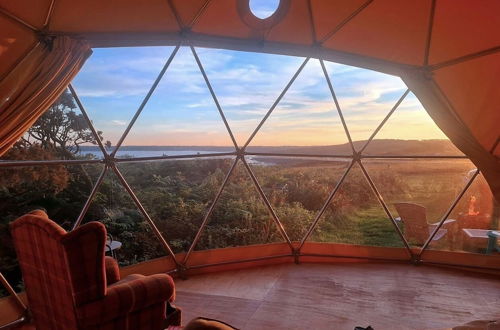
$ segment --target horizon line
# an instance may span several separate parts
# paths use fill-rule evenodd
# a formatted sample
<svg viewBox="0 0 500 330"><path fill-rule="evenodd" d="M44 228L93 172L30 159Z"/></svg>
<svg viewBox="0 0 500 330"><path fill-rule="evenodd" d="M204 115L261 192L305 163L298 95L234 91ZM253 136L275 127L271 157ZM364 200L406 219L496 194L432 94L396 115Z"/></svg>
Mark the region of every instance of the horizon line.
<svg viewBox="0 0 500 330"><path fill-rule="evenodd" d="M179 144L175 145L141 144L135 144L125 145L123 144L119 147L183 147L225 147L223 148L233 147L234 149L234 145L195 145L191 144L189 145ZM245 148L254 147L325 147L332 146L349 145L349 142L346 142L338 144L329 144L307 145L249 145ZM383 140L388 141L413 141L417 142L430 141L446 141L452 143L449 139L376 139L376 138L371 141L379 141ZM352 142L353 144L365 142L369 140L357 140ZM96 144L92 144L88 145L86 144L79 147L86 147L97 146ZM116 147L116 145L111 145L111 147Z"/></svg>

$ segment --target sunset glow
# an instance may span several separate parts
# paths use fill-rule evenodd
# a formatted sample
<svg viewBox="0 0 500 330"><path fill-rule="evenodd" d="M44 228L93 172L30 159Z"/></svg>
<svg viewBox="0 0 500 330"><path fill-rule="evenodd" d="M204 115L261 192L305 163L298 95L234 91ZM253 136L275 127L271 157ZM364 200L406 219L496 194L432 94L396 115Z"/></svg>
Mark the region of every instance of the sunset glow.
<svg viewBox="0 0 500 330"><path fill-rule="evenodd" d="M204 80L189 48L182 47L178 52L160 83L125 141L123 145L181 145L230 146L231 140ZM96 49L74 81L75 87L97 128L103 131L104 139L116 143L170 55L174 47L148 47L144 48L124 48ZM244 144L304 60L298 57L197 48L198 54L233 133L239 145ZM288 90L250 144L254 146L304 145L329 145L347 143L347 138L318 59L311 59ZM353 140L367 140L407 88L400 78L372 71L329 62L325 63L347 125ZM444 135L435 125L414 95L410 93L376 137L388 139L444 139Z"/></svg>

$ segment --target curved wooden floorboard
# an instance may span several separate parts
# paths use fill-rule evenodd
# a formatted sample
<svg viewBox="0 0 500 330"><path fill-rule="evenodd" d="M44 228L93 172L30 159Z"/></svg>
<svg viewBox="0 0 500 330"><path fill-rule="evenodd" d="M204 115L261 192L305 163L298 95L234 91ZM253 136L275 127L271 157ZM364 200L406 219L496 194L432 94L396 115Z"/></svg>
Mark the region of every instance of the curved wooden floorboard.
<svg viewBox="0 0 500 330"><path fill-rule="evenodd" d="M184 323L197 316L218 318L243 329L352 329L356 326L371 326L375 329L443 329L479 319L500 319L500 281L494 276L428 266L414 266L385 263L341 264L285 264L192 276L187 280L177 279L177 305L183 308Z"/></svg>

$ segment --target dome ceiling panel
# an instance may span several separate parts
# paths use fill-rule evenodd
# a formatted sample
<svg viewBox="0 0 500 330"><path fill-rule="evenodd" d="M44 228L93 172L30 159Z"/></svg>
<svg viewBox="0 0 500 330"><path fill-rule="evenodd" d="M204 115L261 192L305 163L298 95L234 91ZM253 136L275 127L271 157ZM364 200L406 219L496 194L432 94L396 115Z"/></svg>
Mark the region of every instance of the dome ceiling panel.
<svg viewBox="0 0 500 330"><path fill-rule="evenodd" d="M379 0L371 3L329 39L325 41L324 46L328 48L375 57L399 63L418 65L423 64L431 6L431 0L406 1L388 0Z"/></svg>
<svg viewBox="0 0 500 330"><path fill-rule="evenodd" d="M2 36L0 36L0 77L7 73L15 64L34 44L36 40L34 34L30 30L11 20L0 15L0 25L2 28Z"/></svg>
<svg viewBox="0 0 500 330"><path fill-rule="evenodd" d="M366 0L335 0L331 1L311 0L311 5L312 13L316 35L316 40L321 41L329 34L341 23L346 19L366 2Z"/></svg>
<svg viewBox="0 0 500 330"><path fill-rule="evenodd" d="M284 42L296 44L302 44L309 45L313 44L313 33L311 21L309 13L309 8L306 0L295 0L290 2L290 6L287 13L284 18L267 32L266 40Z"/></svg>
<svg viewBox="0 0 500 330"><path fill-rule="evenodd" d="M494 0L485 0L475 3L473 8L470 8L471 2L467 0L440 0L436 2L435 16L432 35L429 60L430 64L434 64L495 47L500 46L500 1Z"/></svg>
<svg viewBox="0 0 500 330"><path fill-rule="evenodd" d="M484 146L486 150L491 150L499 136L500 110L500 86L498 83L498 77L500 77L500 53L496 53L491 55L468 61L441 69L435 72L434 76L437 83L452 105L455 111L466 124L479 143Z"/></svg>
<svg viewBox="0 0 500 330"><path fill-rule="evenodd" d="M81 1L62 0L56 1L52 19L50 29L54 31L75 32L173 32L179 30L177 22L167 1L161 0L149 0L141 1L140 7L135 0L113 0L103 1L95 0Z"/></svg>
<svg viewBox="0 0 500 330"><path fill-rule="evenodd" d="M204 6L207 0L193 0L189 1L181 0L174 0L170 2L179 16L180 20L184 26L190 26L193 21L197 15Z"/></svg>
<svg viewBox="0 0 500 330"><path fill-rule="evenodd" d="M327 39L323 47L378 58L399 63L423 65L432 6L432 0L413 1L379 0L370 2L359 0L310 1L302 0L291 1L284 18L270 29L259 29L246 24L238 11L238 2L231 0L208 1L204 0L186 1L174 0L170 3L176 10L183 26L188 26L202 10L192 31L215 36L259 39L264 37L270 41L307 45L313 44L312 18L317 40ZM133 0L83 1L58 0L54 2L54 9L49 30L74 33L91 32L178 32L180 27L168 1L158 0L143 0L139 6ZM500 10L500 3L495 0L484 0L472 10L468 10L469 0L438 0L436 4L430 49L429 62L433 64L500 46L500 15L496 15ZM6 0L1 3L1 8L38 28L42 27L51 4L49 0L31 1L29 8L25 2ZM348 19L346 24L330 38L327 37L333 30ZM350 18L358 9L362 9L359 13Z"/></svg>
<svg viewBox="0 0 500 330"><path fill-rule="evenodd" d="M44 24L51 4L51 0L43 0L33 1L30 3L29 10L26 10L26 1L10 0L2 0L1 7L22 20L38 28L42 28Z"/></svg>
<svg viewBox="0 0 500 330"><path fill-rule="evenodd" d="M259 32L254 32L249 26L245 24L239 15L236 1L230 0L219 0L217 1L213 1L208 5L192 28L193 32L197 32L205 34L232 37L245 38L258 36ZM224 13L223 18L221 17L221 13Z"/></svg>

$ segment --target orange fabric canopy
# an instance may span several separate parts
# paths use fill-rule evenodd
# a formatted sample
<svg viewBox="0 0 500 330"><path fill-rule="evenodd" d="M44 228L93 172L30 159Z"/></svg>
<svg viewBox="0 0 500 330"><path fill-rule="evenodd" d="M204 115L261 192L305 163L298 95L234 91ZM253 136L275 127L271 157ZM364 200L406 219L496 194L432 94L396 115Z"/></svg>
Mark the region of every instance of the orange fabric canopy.
<svg viewBox="0 0 500 330"><path fill-rule="evenodd" d="M260 20L250 12L248 0L106 0L29 0L25 1L3 0L0 4L0 80L4 78L35 45L40 35L61 34L84 38L94 47L133 45L166 45L189 41L192 45L317 57L402 76L440 127L461 150L470 157L484 173L496 195L500 194L499 146L500 126L500 0L282 0L277 11L269 19ZM451 120L439 121L440 111L449 111L462 132L450 133L449 128L442 127ZM410 82L416 76L422 76L423 84ZM467 139L466 144L461 142L460 133ZM435 94L435 100L430 102L431 94Z"/></svg>

